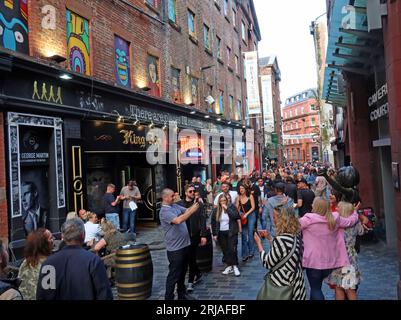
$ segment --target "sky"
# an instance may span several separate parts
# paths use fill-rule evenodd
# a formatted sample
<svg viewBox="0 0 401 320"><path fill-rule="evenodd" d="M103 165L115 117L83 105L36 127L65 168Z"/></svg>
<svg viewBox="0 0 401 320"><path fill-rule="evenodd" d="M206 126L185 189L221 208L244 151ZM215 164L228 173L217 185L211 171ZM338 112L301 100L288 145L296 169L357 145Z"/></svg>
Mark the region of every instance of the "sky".
<svg viewBox="0 0 401 320"><path fill-rule="evenodd" d="M287 98L306 89L317 87L317 75L314 44L312 35L310 34L309 27L312 21L322 14L326 12L326 0L254 0L262 39L259 43L259 58L272 55L276 55L281 73L281 81L280 85L282 105L283 107ZM325 21L326 16L322 16L318 21Z"/></svg>

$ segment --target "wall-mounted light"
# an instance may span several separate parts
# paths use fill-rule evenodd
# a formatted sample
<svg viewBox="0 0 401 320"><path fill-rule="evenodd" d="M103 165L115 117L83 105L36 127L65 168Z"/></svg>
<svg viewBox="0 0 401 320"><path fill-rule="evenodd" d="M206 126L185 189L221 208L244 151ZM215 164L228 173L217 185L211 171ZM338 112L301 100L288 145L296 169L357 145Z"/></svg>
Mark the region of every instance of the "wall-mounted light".
<svg viewBox="0 0 401 320"><path fill-rule="evenodd" d="M166 123L165 122L162 128L163 131L166 131L167 129L168 128Z"/></svg>
<svg viewBox="0 0 401 320"><path fill-rule="evenodd" d="M64 73L60 75L59 74L59 78L63 80L71 80L73 77L70 75L66 73Z"/></svg>
<svg viewBox="0 0 401 320"><path fill-rule="evenodd" d="M195 110L191 110L193 111L189 111L191 112L189 113L193 115L197 113L196 112Z"/></svg>
<svg viewBox="0 0 401 320"><path fill-rule="evenodd" d="M61 63L67 60L65 57L57 54L53 54L55 55L52 55L48 57L45 57L49 60L53 61L57 63Z"/></svg>
<svg viewBox="0 0 401 320"><path fill-rule="evenodd" d="M152 129L156 126L155 125L153 122L153 120L149 126L150 129Z"/></svg>
<svg viewBox="0 0 401 320"><path fill-rule="evenodd" d="M209 115L205 115L204 118L209 119L211 117Z"/></svg>
<svg viewBox="0 0 401 320"><path fill-rule="evenodd" d="M117 122L123 122L124 120L124 118L120 115L118 111L114 109L112 112L113 114L114 112L117 116Z"/></svg>
<svg viewBox="0 0 401 320"><path fill-rule="evenodd" d="M219 121L223 120L221 118L217 118L217 121L221 122Z"/></svg>
<svg viewBox="0 0 401 320"><path fill-rule="evenodd" d="M196 105L192 102L188 103L185 105L192 107Z"/></svg>
<svg viewBox="0 0 401 320"><path fill-rule="evenodd" d="M228 121L227 124L229 125L233 122L230 121Z"/></svg>
<svg viewBox="0 0 401 320"><path fill-rule="evenodd" d="M145 86L140 88L141 90L146 92L151 90L152 89L146 86Z"/></svg>

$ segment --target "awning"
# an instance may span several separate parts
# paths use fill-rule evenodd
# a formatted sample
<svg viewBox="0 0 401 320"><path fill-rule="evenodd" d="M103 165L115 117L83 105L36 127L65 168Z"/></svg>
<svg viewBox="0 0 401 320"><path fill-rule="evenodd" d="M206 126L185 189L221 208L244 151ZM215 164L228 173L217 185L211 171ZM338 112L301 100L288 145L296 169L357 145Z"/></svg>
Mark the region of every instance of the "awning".
<svg viewBox="0 0 401 320"><path fill-rule="evenodd" d="M341 106L346 106L346 94L344 88L344 82L342 72L349 72L358 74L369 75L372 71L372 64L376 56L383 54L382 48L382 36L376 31L368 32L367 16L366 7L367 0L334 0L333 5L328 24L329 36L328 43L324 84L322 95L322 99L329 103Z"/></svg>

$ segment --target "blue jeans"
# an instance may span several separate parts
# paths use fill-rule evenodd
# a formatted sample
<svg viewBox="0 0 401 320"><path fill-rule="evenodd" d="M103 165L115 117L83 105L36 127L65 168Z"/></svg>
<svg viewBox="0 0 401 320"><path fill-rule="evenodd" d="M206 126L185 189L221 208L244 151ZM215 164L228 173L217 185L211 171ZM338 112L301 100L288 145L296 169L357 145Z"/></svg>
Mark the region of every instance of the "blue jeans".
<svg viewBox="0 0 401 320"><path fill-rule="evenodd" d="M106 215L105 213L106 219L106 220L110 221L116 228L118 231L120 228L120 222L118 213L107 213Z"/></svg>
<svg viewBox="0 0 401 320"><path fill-rule="evenodd" d="M333 269L328 269L322 270L316 269L306 268L306 272L307 276L311 289L310 296L310 300L325 300L325 298L322 291L322 284L323 280L331 274L332 270Z"/></svg>
<svg viewBox="0 0 401 320"><path fill-rule="evenodd" d="M130 230L131 233L135 233L135 223L136 211L138 210L132 210L129 208L124 208L123 211L123 229L126 231ZM129 223L129 227L128 225Z"/></svg>
<svg viewBox="0 0 401 320"><path fill-rule="evenodd" d="M262 231L263 230L267 230L267 226L268 218L270 221L270 216L268 216L267 208L264 204L262 207L262 212L260 222Z"/></svg>
<svg viewBox="0 0 401 320"><path fill-rule="evenodd" d="M242 226L242 258L244 259L255 254L256 248L256 247L254 239L254 231L256 227L256 216L257 212L255 211L250 214L249 214L247 218L248 222L246 225Z"/></svg>

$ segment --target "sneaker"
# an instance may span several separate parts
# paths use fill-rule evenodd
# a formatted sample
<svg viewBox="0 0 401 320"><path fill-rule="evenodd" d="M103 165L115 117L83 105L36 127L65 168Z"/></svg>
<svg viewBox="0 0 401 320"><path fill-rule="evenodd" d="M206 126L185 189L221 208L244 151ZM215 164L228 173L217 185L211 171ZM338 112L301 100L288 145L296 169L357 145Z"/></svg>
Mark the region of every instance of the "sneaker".
<svg viewBox="0 0 401 320"><path fill-rule="evenodd" d="M230 274L234 272L232 266L228 266L222 273L222 274L226 275Z"/></svg>
<svg viewBox="0 0 401 320"><path fill-rule="evenodd" d="M188 283L187 290L187 292L193 292L194 289L193 284L194 283Z"/></svg>
<svg viewBox="0 0 401 320"><path fill-rule="evenodd" d="M197 276L195 276L194 282L193 284L195 285L202 281L203 275L201 273Z"/></svg>
<svg viewBox="0 0 401 320"><path fill-rule="evenodd" d="M250 256L243 258L242 261L244 262L248 261L249 257Z"/></svg>
<svg viewBox="0 0 401 320"><path fill-rule="evenodd" d="M235 266L233 267L234 273L235 276L240 276L240 272L237 266Z"/></svg>

